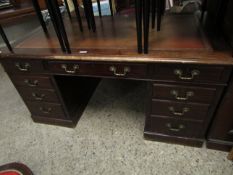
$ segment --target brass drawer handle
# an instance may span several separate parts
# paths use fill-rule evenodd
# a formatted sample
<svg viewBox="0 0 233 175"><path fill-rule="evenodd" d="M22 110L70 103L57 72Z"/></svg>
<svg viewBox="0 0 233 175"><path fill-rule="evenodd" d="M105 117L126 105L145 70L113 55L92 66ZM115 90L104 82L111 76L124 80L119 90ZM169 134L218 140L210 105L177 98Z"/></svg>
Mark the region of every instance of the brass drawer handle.
<svg viewBox="0 0 233 175"><path fill-rule="evenodd" d="M184 80L193 80L195 76L196 76L200 75L200 71L198 70L193 70L191 71L191 75L192 76L188 77L183 76L183 71L179 69L175 69L174 72L174 74L179 76L179 79Z"/></svg>
<svg viewBox="0 0 233 175"><path fill-rule="evenodd" d="M66 64L63 64L62 63L61 68L65 70L66 74L67 73L75 74L79 68L79 65L73 65L73 66L72 70L69 70L67 65Z"/></svg>
<svg viewBox="0 0 233 175"><path fill-rule="evenodd" d="M45 95L46 94L38 94L33 92L32 95L33 96L35 100L42 101L44 99Z"/></svg>
<svg viewBox="0 0 233 175"><path fill-rule="evenodd" d="M110 71L114 73L115 76L118 76L122 77L128 75L126 74L130 72L130 68L128 67L124 67L124 69L123 73L117 73L117 68L115 66L111 66L109 69Z"/></svg>
<svg viewBox="0 0 233 175"><path fill-rule="evenodd" d="M173 115L180 116L184 116L185 114L185 113L189 112L190 109L186 107L183 108L182 112L179 112L175 111L174 107L170 106L172 107L169 107L169 109L172 113Z"/></svg>
<svg viewBox="0 0 233 175"><path fill-rule="evenodd" d="M169 129L169 130L174 132L178 132L185 128L185 126L181 124L176 127L172 126L172 124L171 123L167 123L166 125Z"/></svg>
<svg viewBox="0 0 233 175"><path fill-rule="evenodd" d="M38 86L39 81L37 80L29 80L27 79L23 81L27 84L27 85L31 87L34 87Z"/></svg>
<svg viewBox="0 0 233 175"><path fill-rule="evenodd" d="M30 64L28 63L23 64L17 63L15 63L15 65L18 69L19 70L23 72L25 72L29 71L30 67Z"/></svg>
<svg viewBox="0 0 233 175"><path fill-rule="evenodd" d="M41 111L46 114L47 114L51 113L52 109L53 108L47 108L41 107L39 108L40 110Z"/></svg>
<svg viewBox="0 0 233 175"><path fill-rule="evenodd" d="M179 92L175 90L172 90L170 93L175 96L175 98L176 100L185 101L189 99L189 97L190 97L194 96L194 92L192 91L190 91L186 92L186 96L184 97L179 96Z"/></svg>

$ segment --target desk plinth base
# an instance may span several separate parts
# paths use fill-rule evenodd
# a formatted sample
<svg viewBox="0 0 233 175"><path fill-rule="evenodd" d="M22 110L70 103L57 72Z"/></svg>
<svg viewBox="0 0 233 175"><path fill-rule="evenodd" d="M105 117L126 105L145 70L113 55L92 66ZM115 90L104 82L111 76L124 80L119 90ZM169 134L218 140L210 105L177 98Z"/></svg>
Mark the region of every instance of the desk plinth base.
<svg viewBox="0 0 233 175"><path fill-rule="evenodd" d="M205 141L201 139L191 138L187 138L171 136L165 135L161 135L156 133L144 131L144 138L147 140L163 142L169 143L182 145L189 146L198 147L202 147L204 142Z"/></svg>

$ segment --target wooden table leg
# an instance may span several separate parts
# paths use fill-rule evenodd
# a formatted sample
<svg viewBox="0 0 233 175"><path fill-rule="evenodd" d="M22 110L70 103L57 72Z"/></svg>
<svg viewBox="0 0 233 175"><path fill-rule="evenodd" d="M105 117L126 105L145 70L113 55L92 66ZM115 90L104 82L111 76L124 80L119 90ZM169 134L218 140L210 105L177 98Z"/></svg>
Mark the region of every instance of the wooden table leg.
<svg viewBox="0 0 233 175"><path fill-rule="evenodd" d="M233 161L233 147L230 152L231 153L229 153L227 158L232 161Z"/></svg>

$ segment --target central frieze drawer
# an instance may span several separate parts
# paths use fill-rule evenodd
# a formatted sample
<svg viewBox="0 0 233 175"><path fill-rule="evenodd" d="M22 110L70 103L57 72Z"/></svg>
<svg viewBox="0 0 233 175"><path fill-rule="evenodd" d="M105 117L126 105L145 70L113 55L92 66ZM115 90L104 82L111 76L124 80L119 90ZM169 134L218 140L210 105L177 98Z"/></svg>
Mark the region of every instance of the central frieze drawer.
<svg viewBox="0 0 233 175"><path fill-rule="evenodd" d="M231 70L230 67L216 66L193 65L184 65L176 64L178 65L172 64L173 65L164 64L160 64L162 65L151 66L150 69L151 75L153 80L170 81L187 82L208 83L225 83L228 81L230 74Z"/></svg>
<svg viewBox="0 0 233 175"><path fill-rule="evenodd" d="M217 90L216 88L210 88L191 86L172 85L166 84L153 84L152 97L153 98L160 99L173 100L183 102L193 102L204 103L208 104L212 103L215 98Z"/></svg>
<svg viewBox="0 0 233 175"><path fill-rule="evenodd" d="M44 88L53 89L52 83L50 77L42 76L17 76L13 75L15 76L11 76L11 78L16 86L21 86L33 88Z"/></svg>
<svg viewBox="0 0 233 175"><path fill-rule="evenodd" d="M148 132L153 132L157 134L172 136L184 137L193 138L202 138L203 136L203 123L197 122L191 122L174 119L159 118L153 117L148 117L146 122L146 126L145 131Z"/></svg>
<svg viewBox="0 0 233 175"><path fill-rule="evenodd" d="M54 73L65 74L76 75L74 74L81 75L88 75L113 77L128 78L145 78L147 75L147 66L146 64L142 64L112 63L98 63L78 62L68 62L70 63L64 62L63 62L52 61L48 62L48 69Z"/></svg>
<svg viewBox="0 0 233 175"><path fill-rule="evenodd" d="M31 88L27 88L19 87L18 89L23 99L29 101L47 102L60 103L58 97L55 92L54 90L40 89Z"/></svg>
<svg viewBox="0 0 233 175"><path fill-rule="evenodd" d="M200 121L204 121L207 116L209 108L209 105L204 104L188 103L175 102L163 100L153 100L155 99L152 100L151 113L153 115L155 115L167 117L171 117L179 119L188 119Z"/></svg>
<svg viewBox="0 0 233 175"><path fill-rule="evenodd" d="M61 105L59 104L46 103L38 102L30 102L26 101L28 108L32 114L36 116L52 118L61 119L65 119L68 117L66 117Z"/></svg>

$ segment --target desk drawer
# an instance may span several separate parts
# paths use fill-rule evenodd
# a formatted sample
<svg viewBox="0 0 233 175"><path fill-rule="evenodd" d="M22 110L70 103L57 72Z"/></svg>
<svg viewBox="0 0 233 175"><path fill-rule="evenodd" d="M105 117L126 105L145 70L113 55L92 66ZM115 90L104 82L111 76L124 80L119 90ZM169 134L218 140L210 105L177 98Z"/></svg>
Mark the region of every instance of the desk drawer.
<svg viewBox="0 0 233 175"><path fill-rule="evenodd" d="M146 121L145 131L150 132L157 133L162 135L175 136L181 137L196 138L200 138L205 136L202 136L204 131L202 130L203 128L203 124L198 122L190 122L179 120L173 119L169 119L152 117L148 117Z"/></svg>
<svg viewBox="0 0 233 175"><path fill-rule="evenodd" d="M50 61L49 63L48 61L49 70L55 73L68 74L88 75L101 76L119 77L124 78L145 78L147 74L147 65L143 64L135 64L115 63L96 63L78 62L68 63L64 62L60 62Z"/></svg>
<svg viewBox="0 0 233 175"><path fill-rule="evenodd" d="M52 83L50 79L50 77L40 76L11 76L11 78L13 82L16 86L21 86L33 88L40 88L53 89Z"/></svg>
<svg viewBox="0 0 233 175"><path fill-rule="evenodd" d="M30 101L34 101L47 102L59 103L60 99L59 101L58 97L54 91L54 90L37 89L33 88L26 88L20 87L19 89L18 87L18 92L19 90L20 94L24 100Z"/></svg>
<svg viewBox="0 0 233 175"><path fill-rule="evenodd" d="M65 119L68 117L66 117L61 105L57 104L48 103L36 102L29 102L27 101L26 103L31 113L36 116L45 117L61 119Z"/></svg>
<svg viewBox="0 0 233 175"><path fill-rule="evenodd" d="M177 65L172 64L174 65L160 64L162 65L157 65L152 68L152 79L159 80L168 81L187 82L208 83L225 83L228 81L230 74L230 70L232 70L228 67L218 66L213 66L193 65L181 65L177 64Z"/></svg>
<svg viewBox="0 0 233 175"><path fill-rule="evenodd" d="M192 103L186 103L176 102L161 100L152 100L151 109L151 114L153 115L157 115L165 117L173 117L179 119L189 119L199 121L204 121L208 114L209 105Z"/></svg>
<svg viewBox="0 0 233 175"><path fill-rule="evenodd" d="M7 72L12 73L39 73L43 72L43 66L41 61L37 60L3 60L2 63Z"/></svg>
<svg viewBox="0 0 233 175"><path fill-rule="evenodd" d="M212 103L215 98L217 90L216 88L209 88L190 86L171 85L167 84L153 84L153 92L152 97L157 99L172 100L183 102L193 102L204 103L208 104Z"/></svg>

